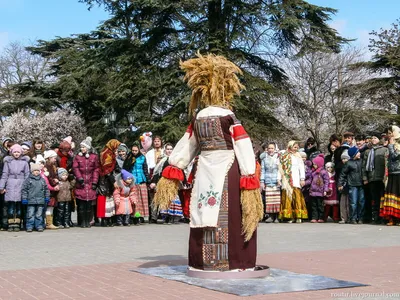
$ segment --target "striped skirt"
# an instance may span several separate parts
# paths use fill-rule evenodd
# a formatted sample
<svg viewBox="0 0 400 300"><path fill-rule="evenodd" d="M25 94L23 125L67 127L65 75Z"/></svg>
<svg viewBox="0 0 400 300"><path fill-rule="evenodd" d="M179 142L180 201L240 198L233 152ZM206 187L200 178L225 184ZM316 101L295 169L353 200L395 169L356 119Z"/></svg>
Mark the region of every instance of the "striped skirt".
<svg viewBox="0 0 400 300"><path fill-rule="evenodd" d="M134 213L139 212L141 217L148 217L149 215L148 195L147 185L144 183L136 185L135 186L137 190L138 200L133 209Z"/></svg>
<svg viewBox="0 0 400 300"><path fill-rule="evenodd" d="M166 215L172 216L183 217L183 212L181 202L179 196L177 196L171 203L169 206L168 210L161 210L160 213Z"/></svg>
<svg viewBox="0 0 400 300"><path fill-rule="evenodd" d="M381 198L380 207L380 216L387 219L394 218L400 218L400 174L397 174L388 176L388 181L384 196Z"/></svg>
<svg viewBox="0 0 400 300"><path fill-rule="evenodd" d="M266 187L265 190L265 213L279 213L280 209L281 197L281 191L279 187Z"/></svg>

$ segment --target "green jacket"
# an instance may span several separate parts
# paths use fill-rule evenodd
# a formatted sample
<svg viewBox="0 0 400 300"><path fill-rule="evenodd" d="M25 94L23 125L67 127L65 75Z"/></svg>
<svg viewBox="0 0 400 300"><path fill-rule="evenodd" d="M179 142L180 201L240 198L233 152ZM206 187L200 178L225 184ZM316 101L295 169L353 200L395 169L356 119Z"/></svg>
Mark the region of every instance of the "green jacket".
<svg viewBox="0 0 400 300"><path fill-rule="evenodd" d="M385 172L385 158L386 158L388 154L388 150L386 147L380 146L376 146L372 149L374 149L374 167L372 171L367 171L367 164L369 155L371 151L371 149L366 150L365 153L363 161L363 180L366 181L371 182L378 181L382 181L384 180Z"/></svg>

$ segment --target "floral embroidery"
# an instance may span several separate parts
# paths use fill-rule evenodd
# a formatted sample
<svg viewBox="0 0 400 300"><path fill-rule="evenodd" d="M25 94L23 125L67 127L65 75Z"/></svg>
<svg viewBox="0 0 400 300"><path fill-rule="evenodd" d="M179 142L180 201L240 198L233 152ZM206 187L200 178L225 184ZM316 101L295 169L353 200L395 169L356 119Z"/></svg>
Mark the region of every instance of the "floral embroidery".
<svg viewBox="0 0 400 300"><path fill-rule="evenodd" d="M203 205L206 206L208 206L212 208L217 206L218 208L221 200L221 196L219 196L219 192L216 192L212 189L214 189L213 185L210 185L209 191L206 192L206 194L205 196L202 192L200 195L198 202L198 208L201 209Z"/></svg>

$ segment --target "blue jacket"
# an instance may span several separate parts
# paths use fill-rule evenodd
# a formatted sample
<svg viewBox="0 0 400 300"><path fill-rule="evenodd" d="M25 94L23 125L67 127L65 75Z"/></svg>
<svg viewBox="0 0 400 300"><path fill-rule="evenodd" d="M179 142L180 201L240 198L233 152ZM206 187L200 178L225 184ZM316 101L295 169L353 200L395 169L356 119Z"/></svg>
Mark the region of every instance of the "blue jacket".
<svg viewBox="0 0 400 300"><path fill-rule="evenodd" d="M263 158L261 162L261 175L260 182L265 184L267 186L275 186L277 185L277 181L279 168L279 159L277 153L272 156L266 154Z"/></svg>

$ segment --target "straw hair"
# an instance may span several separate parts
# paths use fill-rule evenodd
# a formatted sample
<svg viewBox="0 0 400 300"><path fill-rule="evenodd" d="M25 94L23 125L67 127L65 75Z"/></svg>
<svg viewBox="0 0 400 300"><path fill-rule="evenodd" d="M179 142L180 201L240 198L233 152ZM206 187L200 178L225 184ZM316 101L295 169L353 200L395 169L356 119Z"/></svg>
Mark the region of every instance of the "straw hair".
<svg viewBox="0 0 400 300"><path fill-rule="evenodd" d="M189 114L192 116L196 109L213 105L214 106L219 106L230 109L232 108L232 103L234 95L240 95L240 91L246 88L241 84L237 74L242 74L242 70L233 63L229 61L224 57L211 54L203 56L198 52L197 57L180 63L180 67L186 73L184 79L192 90L192 93L189 108Z"/></svg>
<svg viewBox="0 0 400 300"><path fill-rule="evenodd" d="M245 238L245 242L249 241L257 227L259 222L263 217L263 206L261 196L261 194L258 189L254 189L250 190L241 190L242 219L242 233Z"/></svg>
<svg viewBox="0 0 400 300"><path fill-rule="evenodd" d="M175 179L169 179L162 177L159 181L157 185L157 189L153 200L152 206L157 207L161 210L167 210L172 201L173 200L177 197L179 188L179 181Z"/></svg>

